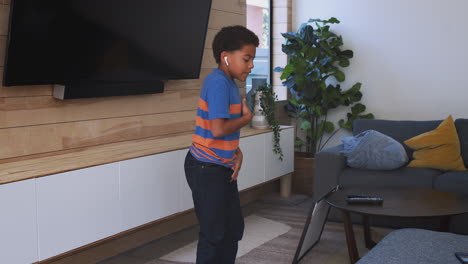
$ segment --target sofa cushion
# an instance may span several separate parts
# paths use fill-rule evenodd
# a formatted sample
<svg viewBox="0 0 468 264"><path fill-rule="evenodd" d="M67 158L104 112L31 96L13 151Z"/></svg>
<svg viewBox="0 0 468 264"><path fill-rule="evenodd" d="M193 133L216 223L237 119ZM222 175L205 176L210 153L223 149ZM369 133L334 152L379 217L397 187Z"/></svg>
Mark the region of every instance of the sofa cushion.
<svg viewBox="0 0 468 264"><path fill-rule="evenodd" d="M438 169L446 171L456 170L457 171L466 171L461 155L459 138L452 118L450 115L434 130L424 133L404 141L405 144L414 150L413 155L413 160L409 163L408 167L425 167Z"/></svg>
<svg viewBox="0 0 468 264"><path fill-rule="evenodd" d="M353 168L384 170L389 170L398 168L404 165L409 161L405 150L401 143L375 130L367 130L355 136L344 137L342 140L344 147L343 151L341 151L347 158L347 165Z"/></svg>
<svg viewBox="0 0 468 264"><path fill-rule="evenodd" d="M456 119L455 123L460 141L461 152L465 167L467 167L468 169L468 119Z"/></svg>
<svg viewBox="0 0 468 264"><path fill-rule="evenodd" d="M430 121L405 121L383 120L361 119L356 119L353 124L353 135L356 135L364 131L369 130L375 130L380 132L386 135L391 137L401 143L408 139L423 133L427 132L436 128L440 124L442 120ZM404 144L405 149L407 153L408 157L412 157L412 150Z"/></svg>
<svg viewBox="0 0 468 264"><path fill-rule="evenodd" d="M440 171L435 169L425 168L416 168L404 167L394 170L384 171L386 170L367 170L350 168L344 169L339 176L339 185L346 187L371 187L382 188L386 187L413 188L427 188L432 189L434 178L442 173Z"/></svg>
<svg viewBox="0 0 468 264"><path fill-rule="evenodd" d="M429 264L432 263L436 264L445 263L459 263L454 254L456 252L466 252L468 243L468 236L449 233L417 229L401 229L392 232L386 236L371 250L362 258L356 263L361 264L384 264L421 263Z"/></svg>
<svg viewBox="0 0 468 264"><path fill-rule="evenodd" d="M437 176L434 181L433 189L450 192L468 196L468 171L461 172L448 172Z"/></svg>

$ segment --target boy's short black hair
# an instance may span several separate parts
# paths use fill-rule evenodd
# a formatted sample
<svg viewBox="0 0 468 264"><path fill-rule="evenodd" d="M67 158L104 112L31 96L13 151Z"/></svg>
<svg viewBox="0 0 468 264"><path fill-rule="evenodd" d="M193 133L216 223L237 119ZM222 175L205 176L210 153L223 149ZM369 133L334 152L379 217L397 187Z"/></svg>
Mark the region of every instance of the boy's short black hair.
<svg viewBox="0 0 468 264"><path fill-rule="evenodd" d="M242 49L243 46L252 44L257 48L259 44L259 40L257 36L251 31L243 26L238 25L232 26L223 27L216 35L214 39L212 44L213 54L217 64L219 64L221 60L220 57L222 51L233 51Z"/></svg>

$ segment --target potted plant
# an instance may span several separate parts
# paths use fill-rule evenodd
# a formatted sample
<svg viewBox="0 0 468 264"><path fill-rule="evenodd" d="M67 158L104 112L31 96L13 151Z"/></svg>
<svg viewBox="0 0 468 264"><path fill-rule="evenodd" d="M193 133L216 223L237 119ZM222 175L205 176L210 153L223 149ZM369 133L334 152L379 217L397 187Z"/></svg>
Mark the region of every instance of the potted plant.
<svg viewBox="0 0 468 264"><path fill-rule="evenodd" d="M275 68L275 72L282 72L281 79L290 92L287 108L291 116L295 119L296 131L296 147L299 151L295 155L295 172L293 186L296 192L311 194L312 186L314 166L314 155L324 147L327 141L322 141L324 134L334 135L337 131L334 124L327 119L329 111L342 106L349 107L351 111L347 115L347 120L341 119L338 123L340 128L351 130L354 119L359 118L373 118L373 114L364 114L366 106L358 102L362 99L361 83L357 83L347 90L342 90L340 83L345 82L345 75L341 68L350 66L350 60L353 56L353 51L340 49L343 44L342 37L330 31L330 24L337 24L341 22L333 17L327 20L312 19L302 25L297 32L281 33L286 39L286 43L282 45L282 51L288 55L288 64L283 68L279 67ZM304 140L297 136L299 128L304 134ZM306 175L298 176L303 171ZM298 161L299 158L306 161Z"/></svg>
<svg viewBox="0 0 468 264"><path fill-rule="evenodd" d="M260 86L253 91L251 91L251 95L254 103L253 110L254 116L252 122L252 128L263 129L270 128L273 132L273 152L277 155L279 160L283 160L283 155L282 150L280 144L280 126L275 116L275 107L277 96L274 92L272 86L269 84L265 84Z"/></svg>

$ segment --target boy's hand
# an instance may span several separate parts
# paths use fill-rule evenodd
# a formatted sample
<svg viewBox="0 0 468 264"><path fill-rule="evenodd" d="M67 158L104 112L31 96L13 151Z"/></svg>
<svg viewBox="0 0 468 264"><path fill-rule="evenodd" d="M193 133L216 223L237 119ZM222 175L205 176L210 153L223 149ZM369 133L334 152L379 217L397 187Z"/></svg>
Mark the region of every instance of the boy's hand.
<svg viewBox="0 0 468 264"><path fill-rule="evenodd" d="M243 127L251 122L253 116L248 106L245 97L241 104L241 112L242 116L240 118L232 119L218 118L210 120L211 130L214 137L220 137L228 135L240 130Z"/></svg>
<svg viewBox="0 0 468 264"><path fill-rule="evenodd" d="M249 107L248 107L246 98L243 98L242 101L242 114L243 118L245 116L247 117L249 122L250 122L253 116L251 112Z"/></svg>
<svg viewBox="0 0 468 264"><path fill-rule="evenodd" d="M237 159L235 163L231 168L233 171L233 173L231 177L231 182L234 181L236 181L238 177L238 174L241 168L243 159L243 155L239 148L238 148L236 153L237 155Z"/></svg>

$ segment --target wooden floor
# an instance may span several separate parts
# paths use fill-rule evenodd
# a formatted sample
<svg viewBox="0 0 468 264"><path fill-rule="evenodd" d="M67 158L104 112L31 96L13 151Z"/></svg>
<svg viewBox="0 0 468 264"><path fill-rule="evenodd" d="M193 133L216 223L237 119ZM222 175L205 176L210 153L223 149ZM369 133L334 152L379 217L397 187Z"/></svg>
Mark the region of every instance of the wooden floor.
<svg viewBox="0 0 468 264"><path fill-rule="evenodd" d="M244 216L255 214L259 216L283 223L292 227L290 231L258 247L236 260L236 264L258 264L291 263L302 231L307 214L312 203L311 199L306 196L299 195L295 195L287 199L280 198L278 193L273 193L264 196L259 200L244 207ZM198 226L194 226L150 243L107 260L101 262L98 264L180 264L176 262L161 260L159 258L183 246L196 240L198 232ZM342 224L330 222L326 224L320 243L307 254L301 262L305 264L315 263L328 264L349 263L344 232ZM355 231L359 252L362 254L368 252L364 249L362 230L359 226L355 226ZM378 241L391 230L379 228L373 228L373 238Z"/></svg>

